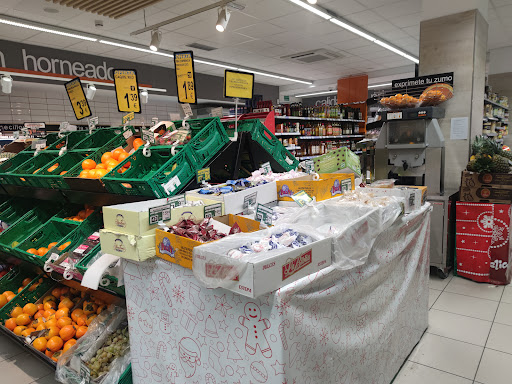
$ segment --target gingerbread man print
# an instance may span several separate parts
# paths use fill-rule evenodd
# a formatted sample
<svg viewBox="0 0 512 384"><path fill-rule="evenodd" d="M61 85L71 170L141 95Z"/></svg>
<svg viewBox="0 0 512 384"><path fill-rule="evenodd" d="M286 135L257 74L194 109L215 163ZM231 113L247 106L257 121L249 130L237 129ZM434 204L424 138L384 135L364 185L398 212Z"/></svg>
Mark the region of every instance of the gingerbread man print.
<svg viewBox="0 0 512 384"><path fill-rule="evenodd" d="M269 358L272 356L272 352L264 332L271 327L270 320L261 318L261 311L258 305L252 302L248 302L245 306L244 311L244 316L239 316L239 323L247 329L246 350L250 355L254 355L259 347L264 357Z"/></svg>

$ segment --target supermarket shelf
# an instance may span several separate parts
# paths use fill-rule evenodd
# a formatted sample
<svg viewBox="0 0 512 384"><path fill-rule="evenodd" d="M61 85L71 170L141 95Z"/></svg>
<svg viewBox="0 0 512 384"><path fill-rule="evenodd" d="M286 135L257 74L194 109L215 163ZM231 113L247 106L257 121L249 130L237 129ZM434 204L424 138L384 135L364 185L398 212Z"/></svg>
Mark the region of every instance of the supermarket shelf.
<svg viewBox="0 0 512 384"><path fill-rule="evenodd" d="M307 160L316 158L323 155L315 155L311 156L304 156L296 157L299 161L303 160ZM364 153L361 151L352 151L354 154L358 155Z"/></svg>
<svg viewBox="0 0 512 384"><path fill-rule="evenodd" d="M501 119L497 117L492 116L494 117L484 117L484 121L498 121Z"/></svg>
<svg viewBox="0 0 512 384"><path fill-rule="evenodd" d="M295 120L316 121L322 121L341 122L365 122L365 120L347 119L324 118L308 117L288 116L275 116L275 119L284 120Z"/></svg>
<svg viewBox="0 0 512 384"><path fill-rule="evenodd" d="M484 133L483 135L490 137L494 137L497 136L497 133Z"/></svg>
<svg viewBox="0 0 512 384"><path fill-rule="evenodd" d="M300 134L300 132L286 132L280 133L282 132L276 132L275 134L276 138L278 136L299 136Z"/></svg>
<svg viewBox="0 0 512 384"><path fill-rule="evenodd" d="M363 138L366 136L362 135L340 135L336 136L300 136L299 139L309 140L310 139L331 139L358 138Z"/></svg>
<svg viewBox="0 0 512 384"><path fill-rule="evenodd" d="M302 148L299 146L291 145L293 146L286 146L285 148L288 150L297 150Z"/></svg>
<svg viewBox="0 0 512 384"><path fill-rule="evenodd" d="M492 101L488 99L484 99L484 102L501 108L505 110L509 110L509 108L502 105L498 103Z"/></svg>

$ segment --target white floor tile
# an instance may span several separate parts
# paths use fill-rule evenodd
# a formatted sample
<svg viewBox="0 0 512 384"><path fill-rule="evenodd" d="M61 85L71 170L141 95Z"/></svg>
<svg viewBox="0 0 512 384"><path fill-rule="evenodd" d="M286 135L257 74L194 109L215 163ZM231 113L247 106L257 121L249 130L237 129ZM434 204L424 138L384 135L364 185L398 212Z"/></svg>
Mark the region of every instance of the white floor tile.
<svg viewBox="0 0 512 384"><path fill-rule="evenodd" d="M6 336L2 335L0 335L0 362L7 359L24 352L24 349L20 346L16 344Z"/></svg>
<svg viewBox="0 0 512 384"><path fill-rule="evenodd" d="M472 380L477 370L478 364L484 347L482 347L427 333L423 337L418 345L412 353L408 360L463 377Z"/></svg>
<svg viewBox="0 0 512 384"><path fill-rule="evenodd" d="M438 290L443 290L451 280L454 276L450 274L446 279L442 279L435 275L430 274L430 288Z"/></svg>
<svg viewBox="0 0 512 384"><path fill-rule="evenodd" d="M512 304L504 303L500 303L498 310L496 315L495 322L512 326Z"/></svg>
<svg viewBox="0 0 512 384"><path fill-rule="evenodd" d="M484 384L499 384L510 383L511 378L510 369L512 365L512 355L489 349L485 349L475 380L476 382Z"/></svg>
<svg viewBox="0 0 512 384"><path fill-rule="evenodd" d="M32 384L62 384L56 380L55 377L55 373L51 373L51 374L36 380L31 383Z"/></svg>
<svg viewBox="0 0 512 384"><path fill-rule="evenodd" d="M505 286L503 295L501 299L501 302L512 304L512 286Z"/></svg>
<svg viewBox="0 0 512 384"><path fill-rule="evenodd" d="M442 291L429 288L429 308L431 308L435 302L442 292Z"/></svg>
<svg viewBox="0 0 512 384"><path fill-rule="evenodd" d="M492 325L491 322L448 312L433 309L429 311L429 327L427 332L436 335L454 339L460 341L475 344L484 347Z"/></svg>
<svg viewBox="0 0 512 384"><path fill-rule="evenodd" d="M402 368L399 374L396 378L393 384L430 384L434 383L445 384L471 384L473 381L432 368L423 365L408 361Z"/></svg>
<svg viewBox="0 0 512 384"><path fill-rule="evenodd" d="M489 321L493 321L499 303L494 301L446 292L443 292L437 300L432 308L445 311Z"/></svg>
<svg viewBox="0 0 512 384"><path fill-rule="evenodd" d="M497 350L503 352L512 354L512 326L494 323L492 327L486 347L492 349Z"/></svg>
<svg viewBox="0 0 512 384"><path fill-rule="evenodd" d="M499 286L483 283L479 283L466 279L459 277L453 277L445 289L445 292L455 293L489 300L500 301L501 296L504 289L504 286Z"/></svg>
<svg viewBox="0 0 512 384"><path fill-rule="evenodd" d="M22 353L8 360L6 360L0 363L1 382L4 383L28 384L38 379L46 376L52 373L54 371L49 367L28 353Z"/></svg>

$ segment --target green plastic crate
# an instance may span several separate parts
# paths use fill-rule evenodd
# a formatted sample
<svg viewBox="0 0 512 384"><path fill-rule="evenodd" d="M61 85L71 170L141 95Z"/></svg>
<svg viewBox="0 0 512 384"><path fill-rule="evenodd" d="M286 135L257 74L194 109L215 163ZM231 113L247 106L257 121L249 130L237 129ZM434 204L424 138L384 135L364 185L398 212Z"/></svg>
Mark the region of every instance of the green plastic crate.
<svg viewBox="0 0 512 384"><path fill-rule="evenodd" d="M58 207L54 205L47 205L45 206L40 206L36 207L24 215L17 221L7 229L0 234L0 250L10 254L16 255L16 253L13 249L17 244L12 243L21 243L31 234L48 221L55 213Z"/></svg>
<svg viewBox="0 0 512 384"><path fill-rule="evenodd" d="M81 162L94 153L95 152L71 152L69 151L49 163L37 173L37 179L40 186L45 188L54 189L70 189L64 179L64 175L60 175L61 172L66 171L66 175L71 170L79 164L81 168ZM56 164L59 166L51 172L47 171Z"/></svg>
<svg viewBox="0 0 512 384"><path fill-rule="evenodd" d="M56 133L50 133L40 139L46 139L46 143L47 147L49 147L55 143L59 138L58 135L60 134ZM33 149L32 150L31 145L30 145L21 152L30 153L34 153L35 151L35 149ZM50 148L46 148L44 151L49 149ZM33 140L37 140L39 139L35 139Z"/></svg>
<svg viewBox="0 0 512 384"><path fill-rule="evenodd" d="M49 146L46 150L59 150L67 144L67 150L71 150L83 140L90 135L88 130L83 130L81 131L77 131L71 132L64 134L62 138L57 139L53 144Z"/></svg>
<svg viewBox="0 0 512 384"><path fill-rule="evenodd" d="M80 223L55 221L50 219L48 222L38 228L23 241L14 248L17 257L36 265L43 266L46 259L50 256L50 252L48 252L43 256L36 256L25 251L31 248L39 249L41 247L48 247L49 243L57 242L56 248L58 248L65 243L72 240L68 238L78 227ZM71 243L65 248L59 251L65 251L70 249Z"/></svg>
<svg viewBox="0 0 512 384"><path fill-rule="evenodd" d="M18 220L29 211L30 211L32 203L25 199L20 199L12 198L0 204L0 220L10 225L14 224Z"/></svg>
<svg viewBox="0 0 512 384"><path fill-rule="evenodd" d="M15 185L37 187L41 187L37 175L45 166L59 157L58 151L41 151L38 155L27 161L13 171L12 170L11 176L13 176L13 181Z"/></svg>
<svg viewBox="0 0 512 384"><path fill-rule="evenodd" d="M15 184L16 177L10 175L14 170L26 162L33 159L33 153L24 152L22 151L12 158L1 163L0 168L0 183L5 184Z"/></svg>
<svg viewBox="0 0 512 384"><path fill-rule="evenodd" d="M131 365L130 363L128 366L121 376L118 382L118 384L132 384L133 382Z"/></svg>
<svg viewBox="0 0 512 384"><path fill-rule="evenodd" d="M289 171L297 168L300 162L288 151L284 145L280 145L275 148L273 155L274 160L280 165L287 171Z"/></svg>
<svg viewBox="0 0 512 384"><path fill-rule="evenodd" d="M104 128L95 130L91 135L89 135L75 146L74 145L73 151L86 151L97 150L103 147L108 143L119 135L123 131L123 127L115 127L113 128Z"/></svg>
<svg viewBox="0 0 512 384"><path fill-rule="evenodd" d="M7 291L11 291L16 294L18 290L22 285L23 280L29 276L32 280L37 274L30 272L25 268L21 266L15 266L5 275L0 279L0 293Z"/></svg>
<svg viewBox="0 0 512 384"><path fill-rule="evenodd" d="M220 121L218 117L211 119L203 119L199 122L205 123L203 127L200 131L193 134L192 138L186 147L194 157L196 170L203 168L208 162L212 158L229 142L229 137Z"/></svg>
<svg viewBox="0 0 512 384"><path fill-rule="evenodd" d="M127 195L155 196L161 198L176 194L180 191L180 186L184 187L195 175L196 170L195 159L186 146L174 156L172 156L172 147L168 146L157 146L151 148L151 156L147 157L142 154L143 148L139 148L136 152L122 162L102 179L108 191L112 193ZM176 181L174 190L167 192L162 185L168 183L172 179ZM130 167L122 174L117 172L129 161Z"/></svg>

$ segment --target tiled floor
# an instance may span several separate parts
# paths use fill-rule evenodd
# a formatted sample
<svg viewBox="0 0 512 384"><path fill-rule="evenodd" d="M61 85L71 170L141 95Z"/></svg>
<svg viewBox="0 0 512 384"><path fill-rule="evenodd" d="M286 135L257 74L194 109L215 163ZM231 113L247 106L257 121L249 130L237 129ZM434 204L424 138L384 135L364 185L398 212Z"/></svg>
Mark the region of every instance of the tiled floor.
<svg viewBox="0 0 512 384"><path fill-rule="evenodd" d="M451 276L445 280L432 276L430 281L429 312L429 328L403 367L393 384L502 384L511 382L512 352L512 287L494 286L476 283L460 278ZM0 335L0 383L27 384L56 384L53 371L41 362L24 351L5 336Z"/></svg>

